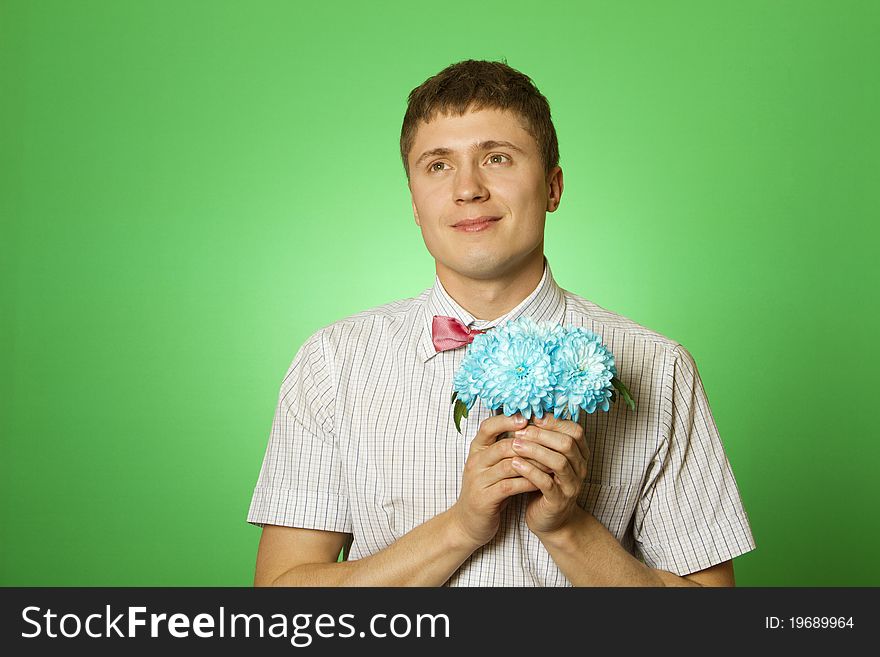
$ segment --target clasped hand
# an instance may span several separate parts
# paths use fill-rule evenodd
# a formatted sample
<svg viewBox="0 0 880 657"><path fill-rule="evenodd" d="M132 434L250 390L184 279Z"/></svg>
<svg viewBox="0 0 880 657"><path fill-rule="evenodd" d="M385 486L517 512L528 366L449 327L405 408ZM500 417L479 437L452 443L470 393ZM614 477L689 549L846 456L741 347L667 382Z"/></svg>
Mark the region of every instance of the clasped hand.
<svg viewBox="0 0 880 657"><path fill-rule="evenodd" d="M513 495L524 493L532 496L526 508L526 521L530 530L538 535L559 529L570 519L587 472L589 454L582 428L572 420L558 420L551 415L541 419L535 418L535 425L526 425L526 420L518 414L510 417L502 415L492 416L483 421L471 445L465 465L459 499L450 511L462 533L474 547L486 544L499 529L501 511Z"/></svg>
<svg viewBox="0 0 880 657"><path fill-rule="evenodd" d="M589 452L582 427L574 421L557 419L551 415L546 415L542 418L534 418L535 425L528 425L514 432L512 448L515 455L511 464L514 470L534 485L539 490L529 494L531 498L526 508L526 521L530 530L538 535L554 531L562 527L571 517L588 470Z"/></svg>

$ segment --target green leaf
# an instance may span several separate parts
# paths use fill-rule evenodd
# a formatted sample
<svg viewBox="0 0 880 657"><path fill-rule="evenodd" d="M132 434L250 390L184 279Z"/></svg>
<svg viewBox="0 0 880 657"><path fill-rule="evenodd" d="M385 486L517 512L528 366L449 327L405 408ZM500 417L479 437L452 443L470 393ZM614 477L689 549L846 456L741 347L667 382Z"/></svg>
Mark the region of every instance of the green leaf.
<svg viewBox="0 0 880 657"><path fill-rule="evenodd" d="M456 428L461 434L460 423L462 417L467 418L468 416L468 410L466 405L459 399L455 401L454 414L454 420Z"/></svg>
<svg viewBox="0 0 880 657"><path fill-rule="evenodd" d="M451 403L454 403L457 397L457 390L455 391L453 391L451 401Z"/></svg>
<svg viewBox="0 0 880 657"><path fill-rule="evenodd" d="M625 401L630 408L635 412L635 404L627 388L623 382L616 377L613 377L611 381L612 385L618 390Z"/></svg>

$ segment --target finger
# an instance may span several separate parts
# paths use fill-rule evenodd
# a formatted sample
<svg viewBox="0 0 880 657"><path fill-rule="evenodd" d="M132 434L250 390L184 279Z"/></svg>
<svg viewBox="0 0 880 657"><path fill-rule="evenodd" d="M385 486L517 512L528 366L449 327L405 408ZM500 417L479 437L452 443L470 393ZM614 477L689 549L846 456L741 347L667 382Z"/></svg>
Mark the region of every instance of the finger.
<svg viewBox="0 0 880 657"><path fill-rule="evenodd" d="M564 420L555 418L551 413L541 418L535 418L535 425L543 429L568 435L572 437L585 460L589 459L589 450L586 444L586 439L583 427L579 424L571 420Z"/></svg>
<svg viewBox="0 0 880 657"><path fill-rule="evenodd" d="M501 460L485 470L477 476L476 483L480 489L487 489L499 481L508 478L520 476L512 467L512 458L507 458Z"/></svg>
<svg viewBox="0 0 880 657"><path fill-rule="evenodd" d="M519 458L514 458L511 465L517 473L537 487L547 499L551 503L558 503L561 497L561 493L552 476L541 471Z"/></svg>
<svg viewBox="0 0 880 657"><path fill-rule="evenodd" d="M587 475L587 462L576 439L569 435L544 429L534 426L530 426L514 433L520 438L541 445L563 456L569 464L574 475L582 479ZM552 467L557 473L561 473L561 469L556 467L550 462L541 458L535 459ZM517 453L523 453L518 450L514 448ZM527 452L526 456L533 456Z"/></svg>
<svg viewBox="0 0 880 657"><path fill-rule="evenodd" d="M517 477L502 479L486 490L486 494L488 498L496 502L517 494L528 492L537 491L538 487L530 480L521 476L515 476Z"/></svg>
<svg viewBox="0 0 880 657"><path fill-rule="evenodd" d="M551 468L537 461L530 458L525 457L525 460L529 463L541 470L541 471L549 474L553 472Z"/></svg>
<svg viewBox="0 0 880 657"><path fill-rule="evenodd" d="M571 476L581 480L587 476L587 463L571 436L535 427L527 427L523 430L516 433L524 435L514 440L513 449L517 454L530 457L552 468L558 475L563 476L565 468L559 459L564 460L571 472ZM558 457L546 454L537 447L549 450ZM517 448L517 441L524 441L520 448Z"/></svg>
<svg viewBox="0 0 880 657"><path fill-rule="evenodd" d="M471 443L470 450L477 448L486 447L496 442L500 434L510 431L514 431L526 425L526 419L519 413L511 416L501 415L493 415L482 421L476 435Z"/></svg>
<svg viewBox="0 0 880 657"><path fill-rule="evenodd" d="M520 446L513 447L517 453L523 457L530 457L543 464L551 467L556 477L561 490L567 496L573 496L579 489L584 477L579 478L577 470L573 470L568 459L563 455L534 442L523 440Z"/></svg>
<svg viewBox="0 0 880 657"><path fill-rule="evenodd" d="M476 482L479 488L488 488L500 481L506 478L512 478L521 476L512 466L513 456L502 460L478 475Z"/></svg>
<svg viewBox="0 0 880 657"><path fill-rule="evenodd" d="M548 467L556 474L560 476L568 476L575 474L568 459L564 454L546 447L535 440L517 439L512 446L516 456L528 457L539 462Z"/></svg>
<svg viewBox="0 0 880 657"><path fill-rule="evenodd" d="M489 468L505 458L512 458L518 454L513 448L513 438L504 438L475 454L473 458L476 464L481 468ZM551 472L552 468L533 460L533 464L546 472Z"/></svg>

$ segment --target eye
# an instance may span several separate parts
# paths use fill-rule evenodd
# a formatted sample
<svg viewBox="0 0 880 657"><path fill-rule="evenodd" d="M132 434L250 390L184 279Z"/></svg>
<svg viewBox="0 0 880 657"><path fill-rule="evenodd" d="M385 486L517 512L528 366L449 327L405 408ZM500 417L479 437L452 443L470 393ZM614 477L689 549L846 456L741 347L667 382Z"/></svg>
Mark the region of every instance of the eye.
<svg viewBox="0 0 880 657"><path fill-rule="evenodd" d="M442 167L446 164L442 161L438 161L433 163L428 166L428 172L435 172L444 171ZM496 153L489 156L489 161L494 164L495 163L503 163L503 159L501 162L493 160L496 158L504 158L509 161L510 157L505 154L500 154ZM435 168L439 166L442 168Z"/></svg>

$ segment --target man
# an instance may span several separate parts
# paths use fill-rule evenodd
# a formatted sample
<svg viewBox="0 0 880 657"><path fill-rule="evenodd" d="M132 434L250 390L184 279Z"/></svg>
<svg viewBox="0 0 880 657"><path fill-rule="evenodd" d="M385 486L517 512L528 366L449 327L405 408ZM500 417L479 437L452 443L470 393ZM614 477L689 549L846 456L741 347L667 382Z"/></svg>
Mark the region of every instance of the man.
<svg viewBox="0 0 880 657"><path fill-rule="evenodd" d="M401 137L401 152L410 187L415 221L436 264L435 285L417 296L354 314L314 333L298 352L284 380L268 446L247 520L262 527L254 585L453 586L733 586L732 559L756 546L693 359L681 344L556 286L543 252L545 215L558 209L564 185L548 102L527 77L503 63L467 60L448 67L411 92ZM523 417L496 415L477 400L457 433L450 403L453 376L474 333L526 315L534 319L583 326L597 333L614 354L619 376L637 402L634 413L618 400L608 412L581 413L578 423L546 416L528 427ZM459 336L450 349L443 330Z"/></svg>

